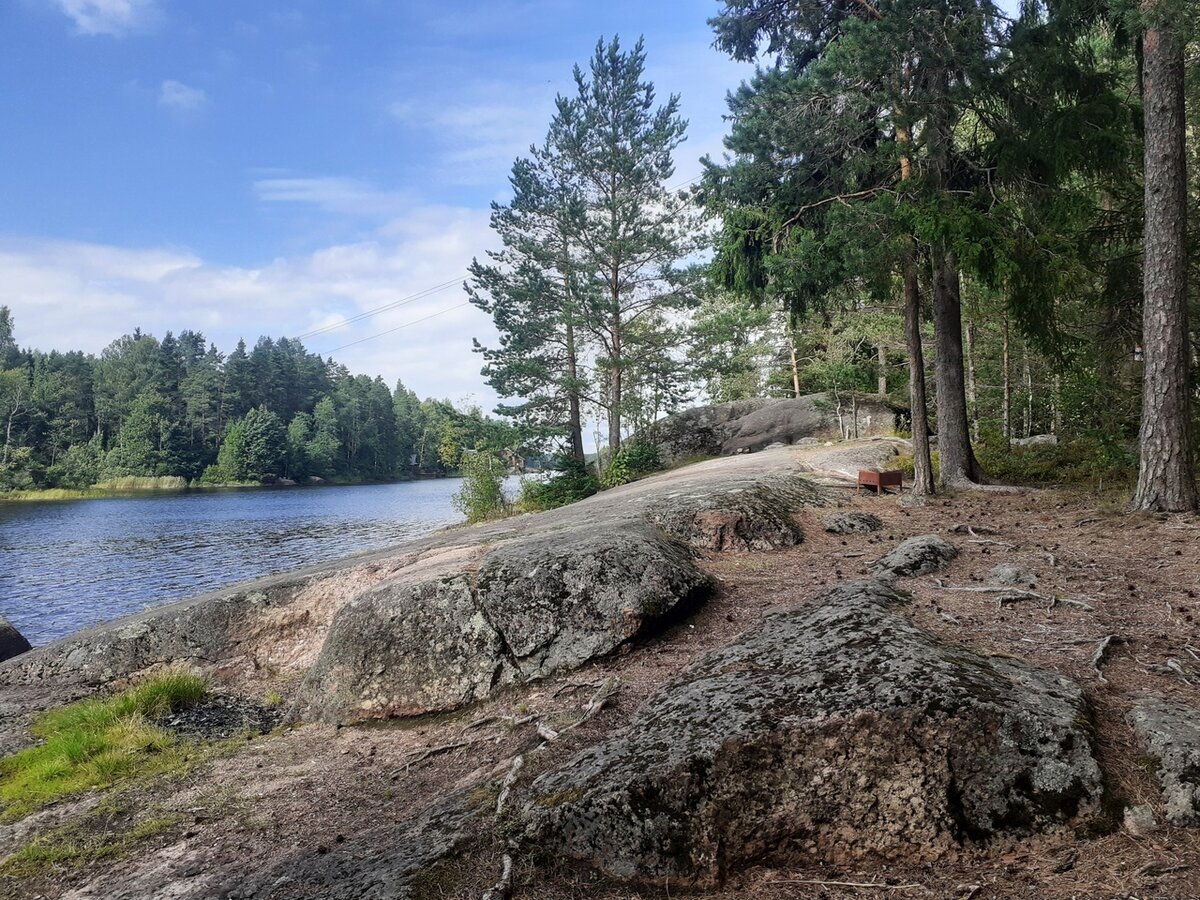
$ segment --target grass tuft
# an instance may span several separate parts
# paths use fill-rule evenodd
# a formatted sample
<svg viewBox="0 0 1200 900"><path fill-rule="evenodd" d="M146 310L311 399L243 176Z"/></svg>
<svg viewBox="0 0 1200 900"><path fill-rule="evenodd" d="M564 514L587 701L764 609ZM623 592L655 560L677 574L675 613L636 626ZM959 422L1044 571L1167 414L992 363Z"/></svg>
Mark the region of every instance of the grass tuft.
<svg viewBox="0 0 1200 900"><path fill-rule="evenodd" d="M160 773L181 764L185 755L175 738L150 722L154 719L194 705L205 697L208 689L202 676L179 670L157 674L141 684L107 698L85 700L46 712L33 724L31 731L42 743L0 760L0 821L12 821L58 799L92 789L105 788L128 776Z"/></svg>

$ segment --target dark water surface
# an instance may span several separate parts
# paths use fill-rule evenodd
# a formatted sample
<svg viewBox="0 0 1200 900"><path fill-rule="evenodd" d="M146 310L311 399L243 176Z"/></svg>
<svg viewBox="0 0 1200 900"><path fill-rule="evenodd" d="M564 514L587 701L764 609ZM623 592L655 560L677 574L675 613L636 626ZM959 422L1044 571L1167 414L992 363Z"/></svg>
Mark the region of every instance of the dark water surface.
<svg viewBox="0 0 1200 900"><path fill-rule="evenodd" d="M353 552L380 548L419 537L463 518L450 504L460 479L439 479L383 485L266 489L178 494L60 502L0 502L0 610L36 647L83 627L250 578L328 561Z"/></svg>

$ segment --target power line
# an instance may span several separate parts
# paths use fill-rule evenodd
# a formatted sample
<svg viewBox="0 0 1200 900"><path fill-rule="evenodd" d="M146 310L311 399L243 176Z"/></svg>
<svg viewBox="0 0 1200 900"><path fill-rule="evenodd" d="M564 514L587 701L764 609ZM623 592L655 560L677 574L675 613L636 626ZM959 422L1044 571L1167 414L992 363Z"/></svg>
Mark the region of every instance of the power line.
<svg viewBox="0 0 1200 900"><path fill-rule="evenodd" d="M402 329L421 323L463 307L470 305L470 300L442 310L373 335L368 336L348 343L325 352L328 355L358 344L391 334Z"/></svg>
<svg viewBox="0 0 1200 900"><path fill-rule="evenodd" d="M440 292L460 283L460 279L456 277L443 283L420 291L384 305L363 312L335 323L295 336L294 340L300 340L344 327L348 325L384 312L392 310Z"/></svg>

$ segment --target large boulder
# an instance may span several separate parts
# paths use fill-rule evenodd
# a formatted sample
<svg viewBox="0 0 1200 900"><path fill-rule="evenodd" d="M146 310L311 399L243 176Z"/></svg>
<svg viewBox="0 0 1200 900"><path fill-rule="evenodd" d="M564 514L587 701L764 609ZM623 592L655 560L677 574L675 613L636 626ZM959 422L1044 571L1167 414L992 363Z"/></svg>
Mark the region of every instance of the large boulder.
<svg viewBox="0 0 1200 900"><path fill-rule="evenodd" d="M1070 824L1098 808L1102 778L1091 751L1086 707L1077 684L1009 659L989 658L939 641L896 609L907 600L883 582L870 580L842 585L803 608L770 616L735 643L706 657L647 701L624 734L582 752L561 768L537 779L523 814L525 840L548 856L580 861L612 879L704 887L720 883L732 870L755 861L848 863L867 857L911 861L936 859L965 844Z"/></svg>
<svg viewBox="0 0 1200 900"><path fill-rule="evenodd" d="M877 398L859 397L855 402L849 396L838 399L825 392L793 398L749 400L690 409L670 416L654 424L648 436L659 448L665 460L674 461L697 456L715 456L758 451L775 444L792 445L808 439L840 439L844 437L868 437L894 433L896 424L896 409Z"/></svg>
<svg viewBox="0 0 1200 900"><path fill-rule="evenodd" d="M7 619L0 615L0 662L13 658L32 649L28 641Z"/></svg>
<svg viewBox="0 0 1200 900"><path fill-rule="evenodd" d="M575 667L611 651L691 603L709 583L686 549L644 521L631 521L618 528L603 522L574 521L569 527L502 544L480 556L473 577L463 572L464 560L456 560L451 568L400 575L358 596L337 612L317 661L303 682L298 712L302 718L342 723L414 715L457 708L485 697L504 684L535 679Z"/></svg>
<svg viewBox="0 0 1200 900"><path fill-rule="evenodd" d="M1200 825L1200 710L1156 695L1146 695L1136 699L1129 717L1138 737L1157 764L1157 775L1162 789L1166 822L1176 825Z"/></svg>

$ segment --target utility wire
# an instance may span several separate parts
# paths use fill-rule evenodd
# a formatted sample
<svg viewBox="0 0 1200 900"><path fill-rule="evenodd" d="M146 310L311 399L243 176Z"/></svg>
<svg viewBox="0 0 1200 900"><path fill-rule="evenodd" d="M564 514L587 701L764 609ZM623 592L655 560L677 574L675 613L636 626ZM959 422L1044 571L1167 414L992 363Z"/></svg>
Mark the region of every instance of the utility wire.
<svg viewBox="0 0 1200 900"><path fill-rule="evenodd" d="M295 336L294 340L300 340L344 327L348 325L384 312L392 310L416 301L433 295L460 283L460 278L455 278L438 285L424 289L415 293L332 324Z"/></svg>
<svg viewBox="0 0 1200 900"><path fill-rule="evenodd" d="M358 344L391 334L402 329L421 323L469 305L470 301L464 302L384 331L348 343L325 352L328 355Z"/></svg>

